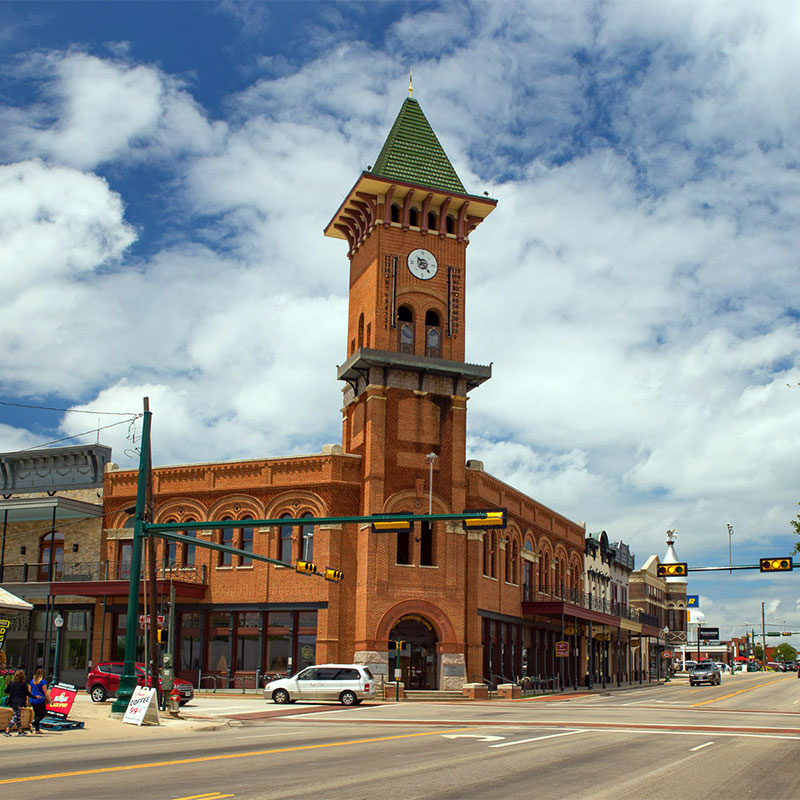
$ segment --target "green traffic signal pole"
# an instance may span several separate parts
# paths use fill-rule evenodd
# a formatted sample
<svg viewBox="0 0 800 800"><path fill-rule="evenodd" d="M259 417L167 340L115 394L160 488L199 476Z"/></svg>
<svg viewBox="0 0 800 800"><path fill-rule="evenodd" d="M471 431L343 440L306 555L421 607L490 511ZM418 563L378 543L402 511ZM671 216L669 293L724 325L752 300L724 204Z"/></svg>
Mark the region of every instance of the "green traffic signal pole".
<svg viewBox="0 0 800 800"><path fill-rule="evenodd" d="M149 398L144 398L144 407L141 446L136 500L129 582L129 593L126 626L124 665L116 697L111 709L112 713L124 713L138 684L138 678L135 667L138 626L138 615L142 552L144 538L145 518L150 476L150 436L151 414L149 407Z"/></svg>

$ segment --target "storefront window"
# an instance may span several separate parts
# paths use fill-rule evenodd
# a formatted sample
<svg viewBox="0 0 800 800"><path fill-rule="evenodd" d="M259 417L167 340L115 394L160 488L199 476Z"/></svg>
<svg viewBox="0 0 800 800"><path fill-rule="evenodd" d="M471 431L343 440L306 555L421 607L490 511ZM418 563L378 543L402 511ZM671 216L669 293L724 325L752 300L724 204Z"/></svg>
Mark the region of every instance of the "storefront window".
<svg viewBox="0 0 800 800"><path fill-rule="evenodd" d="M207 656L208 670L215 672L227 672L230 666L231 648L231 613L217 612L212 614L209 629Z"/></svg>
<svg viewBox="0 0 800 800"><path fill-rule="evenodd" d="M72 611L66 613L67 619L66 630L72 632L85 631L89 630L89 611Z"/></svg>
<svg viewBox="0 0 800 800"><path fill-rule="evenodd" d="M84 638L78 639L68 639L66 643L66 661L64 668L68 670L82 670L86 668L87 664L88 640Z"/></svg>

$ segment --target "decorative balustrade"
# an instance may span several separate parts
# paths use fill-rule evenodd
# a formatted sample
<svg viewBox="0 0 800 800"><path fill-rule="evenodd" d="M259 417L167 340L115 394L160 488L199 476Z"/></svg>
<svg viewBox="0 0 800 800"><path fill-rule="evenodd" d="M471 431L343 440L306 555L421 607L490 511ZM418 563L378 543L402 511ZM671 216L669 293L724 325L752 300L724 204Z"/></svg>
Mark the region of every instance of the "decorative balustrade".
<svg viewBox="0 0 800 800"><path fill-rule="evenodd" d="M6 583L65 582L126 581L130 579L130 562L99 561L97 562L80 562L65 564L54 564L51 572L49 563L6 564L0 567L0 581ZM156 579L169 579L201 585L207 582L205 565L186 565L159 563L156 569Z"/></svg>

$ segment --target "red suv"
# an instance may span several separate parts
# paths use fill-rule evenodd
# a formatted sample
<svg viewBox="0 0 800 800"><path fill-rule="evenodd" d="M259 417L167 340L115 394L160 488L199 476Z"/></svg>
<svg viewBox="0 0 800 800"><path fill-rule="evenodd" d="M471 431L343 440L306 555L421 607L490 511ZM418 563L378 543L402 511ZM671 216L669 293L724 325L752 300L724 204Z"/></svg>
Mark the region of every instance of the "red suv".
<svg viewBox="0 0 800 800"><path fill-rule="evenodd" d="M102 702L109 696L116 694L124 666L124 662L102 662L93 667L87 676L86 689L94 702ZM178 690L181 697L180 702L181 706L187 703L193 698L193 687L191 683L176 677L173 684ZM139 685L145 686L145 664L138 663L135 665Z"/></svg>

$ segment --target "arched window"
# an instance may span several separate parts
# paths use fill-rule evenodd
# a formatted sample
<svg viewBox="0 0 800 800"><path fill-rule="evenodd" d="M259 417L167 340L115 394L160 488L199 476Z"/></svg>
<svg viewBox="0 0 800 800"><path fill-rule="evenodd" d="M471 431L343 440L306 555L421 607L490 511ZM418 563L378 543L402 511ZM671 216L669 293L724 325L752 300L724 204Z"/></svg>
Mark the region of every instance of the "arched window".
<svg viewBox="0 0 800 800"><path fill-rule="evenodd" d="M426 313L426 356L437 358L441 357L441 341L440 318L437 312L429 309Z"/></svg>
<svg viewBox="0 0 800 800"><path fill-rule="evenodd" d="M396 223L400 223L400 210L397 204L392 204L390 213L391 215L391 222Z"/></svg>
<svg viewBox="0 0 800 800"><path fill-rule="evenodd" d="M253 553L253 546L254 528L251 526L241 527L241 538L240 549L244 550ZM248 566L252 565L252 559L245 556L239 556L239 566ZM252 520L250 516L243 517L243 521Z"/></svg>
<svg viewBox="0 0 800 800"><path fill-rule="evenodd" d="M364 345L364 314L360 313L358 321L358 326L357 345L360 350Z"/></svg>
<svg viewBox="0 0 800 800"><path fill-rule="evenodd" d="M39 581L46 581L56 580L60 578L63 564L64 542L64 535L56 530L41 537L40 541L39 556Z"/></svg>
<svg viewBox="0 0 800 800"><path fill-rule="evenodd" d="M409 211L409 225L411 226L418 227L419 222L418 219L418 210L415 208L411 208Z"/></svg>
<svg viewBox="0 0 800 800"><path fill-rule="evenodd" d="M435 550L434 545L434 535L433 526L430 521L424 521L421 523L420 544L420 565L431 566L435 566L434 555Z"/></svg>
<svg viewBox="0 0 800 800"><path fill-rule="evenodd" d="M511 541L511 577L510 582L514 584L518 584L518 544L516 540Z"/></svg>
<svg viewBox="0 0 800 800"><path fill-rule="evenodd" d="M445 221L445 227L446 233L450 234L454 233L454 219L451 215L447 215Z"/></svg>
<svg viewBox="0 0 800 800"><path fill-rule="evenodd" d="M233 547L234 529L231 527L221 528L220 543L227 546ZM219 551L218 566L232 566L232 553L220 552ZM223 517L223 521L231 520L231 516Z"/></svg>
<svg viewBox="0 0 800 800"><path fill-rule="evenodd" d="M194 566L196 557L196 545L187 542L183 547L182 566ZM188 530L183 533L188 538L193 539L197 537L197 531L193 530ZM190 524L197 520L189 519L185 521Z"/></svg>
<svg viewBox="0 0 800 800"><path fill-rule="evenodd" d="M289 524L280 525L279 561L288 563L292 563L292 552L293 526ZM282 518L287 519L291 519L291 514L284 514Z"/></svg>
<svg viewBox="0 0 800 800"><path fill-rule="evenodd" d="M497 554L497 535L495 531L491 531L491 545L490 558L491 576L495 579L497 576L497 562L496 558Z"/></svg>
<svg viewBox="0 0 800 800"><path fill-rule="evenodd" d="M301 534L302 538L302 560L312 562L313 558L314 530L314 525L303 525ZM313 515L310 513L305 513L302 518L307 518Z"/></svg>
<svg viewBox="0 0 800 800"><path fill-rule="evenodd" d="M399 344L399 352L403 353L414 354L414 339L413 316L412 310L407 306L400 306L397 313L399 324L398 328Z"/></svg>
<svg viewBox="0 0 800 800"><path fill-rule="evenodd" d="M412 557L411 546L412 536L414 531L412 526L411 532L405 531L398 531L396 534L396 564L412 564Z"/></svg>
<svg viewBox="0 0 800 800"><path fill-rule="evenodd" d="M488 532L484 532L483 539L483 573L486 577L491 575L491 539Z"/></svg>
<svg viewBox="0 0 800 800"><path fill-rule="evenodd" d="M164 569L171 569L177 566L178 543L173 540L166 540L165 538L164 543L163 555ZM172 518L165 521L168 523L175 523L179 521L176 519Z"/></svg>
<svg viewBox="0 0 800 800"><path fill-rule="evenodd" d="M513 583L512 561L511 556L511 550L512 550L510 537L506 537L504 541L505 547L504 551L505 561L505 578L506 582Z"/></svg>
<svg viewBox="0 0 800 800"><path fill-rule="evenodd" d="M427 216L428 228L430 230L435 230L437 225L436 215L435 212L428 212Z"/></svg>

